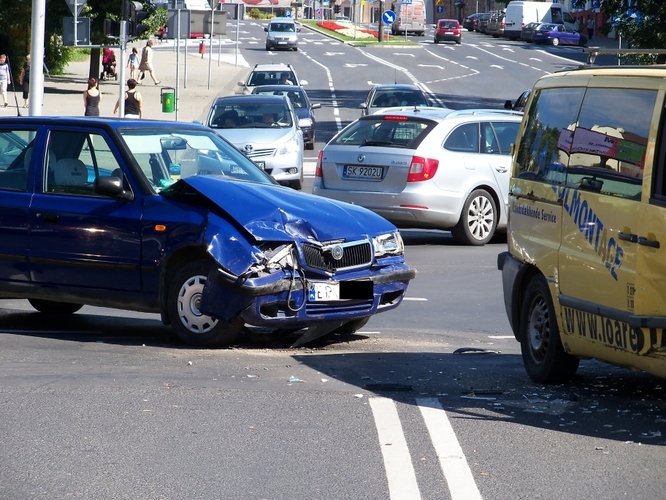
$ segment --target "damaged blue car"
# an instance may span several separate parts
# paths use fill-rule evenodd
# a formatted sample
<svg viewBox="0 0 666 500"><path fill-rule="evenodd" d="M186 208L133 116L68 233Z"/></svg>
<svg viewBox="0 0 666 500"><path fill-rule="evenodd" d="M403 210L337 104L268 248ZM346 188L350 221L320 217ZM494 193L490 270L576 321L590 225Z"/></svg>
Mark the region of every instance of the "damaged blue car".
<svg viewBox="0 0 666 500"><path fill-rule="evenodd" d="M41 313L72 314L85 304L146 312L157 312L186 344L211 347L232 345L246 328L261 327L275 333L298 332L301 344L332 332L353 332L364 325L373 314L398 307L415 272L404 261L404 245L396 227L370 210L282 187L221 137L203 125L161 121L63 117L0 118L0 298L25 298Z"/></svg>

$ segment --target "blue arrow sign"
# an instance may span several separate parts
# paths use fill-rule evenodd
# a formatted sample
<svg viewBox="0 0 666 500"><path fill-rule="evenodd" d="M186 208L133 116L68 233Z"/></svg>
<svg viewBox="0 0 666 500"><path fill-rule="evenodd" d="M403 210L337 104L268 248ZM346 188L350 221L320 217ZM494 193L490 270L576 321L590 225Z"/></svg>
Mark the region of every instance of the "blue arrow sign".
<svg viewBox="0 0 666 500"><path fill-rule="evenodd" d="M395 22L397 16L396 15L394 11L390 10L387 10L383 12L382 19L385 24L391 24Z"/></svg>

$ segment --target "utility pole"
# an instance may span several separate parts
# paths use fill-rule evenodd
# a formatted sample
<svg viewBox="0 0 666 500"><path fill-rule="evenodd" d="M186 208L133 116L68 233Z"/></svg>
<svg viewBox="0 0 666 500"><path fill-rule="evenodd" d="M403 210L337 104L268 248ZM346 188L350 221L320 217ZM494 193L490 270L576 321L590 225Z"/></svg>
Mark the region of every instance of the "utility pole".
<svg viewBox="0 0 666 500"><path fill-rule="evenodd" d="M384 0L379 0L379 9L378 16L379 14L378 25L378 41L379 43L383 42L383 18L384 4Z"/></svg>

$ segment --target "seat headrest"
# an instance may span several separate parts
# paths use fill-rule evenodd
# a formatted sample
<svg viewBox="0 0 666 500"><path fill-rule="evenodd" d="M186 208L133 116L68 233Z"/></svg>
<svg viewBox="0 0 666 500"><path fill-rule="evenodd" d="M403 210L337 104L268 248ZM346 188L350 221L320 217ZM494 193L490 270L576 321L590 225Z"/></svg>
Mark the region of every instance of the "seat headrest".
<svg viewBox="0 0 666 500"><path fill-rule="evenodd" d="M73 158L64 158L59 160L58 160L53 169L54 177L54 182L57 185L72 186L82 186L87 184L87 169L85 165L81 160Z"/></svg>

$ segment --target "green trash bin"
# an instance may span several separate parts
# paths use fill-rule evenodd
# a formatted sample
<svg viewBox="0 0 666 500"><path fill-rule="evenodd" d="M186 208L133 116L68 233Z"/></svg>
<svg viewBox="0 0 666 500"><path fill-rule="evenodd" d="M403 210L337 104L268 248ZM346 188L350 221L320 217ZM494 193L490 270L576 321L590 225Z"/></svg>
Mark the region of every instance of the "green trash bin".
<svg viewBox="0 0 666 500"><path fill-rule="evenodd" d="M165 87L161 89L161 96L160 94L162 109L162 113L170 113L175 111L175 89L170 87Z"/></svg>

